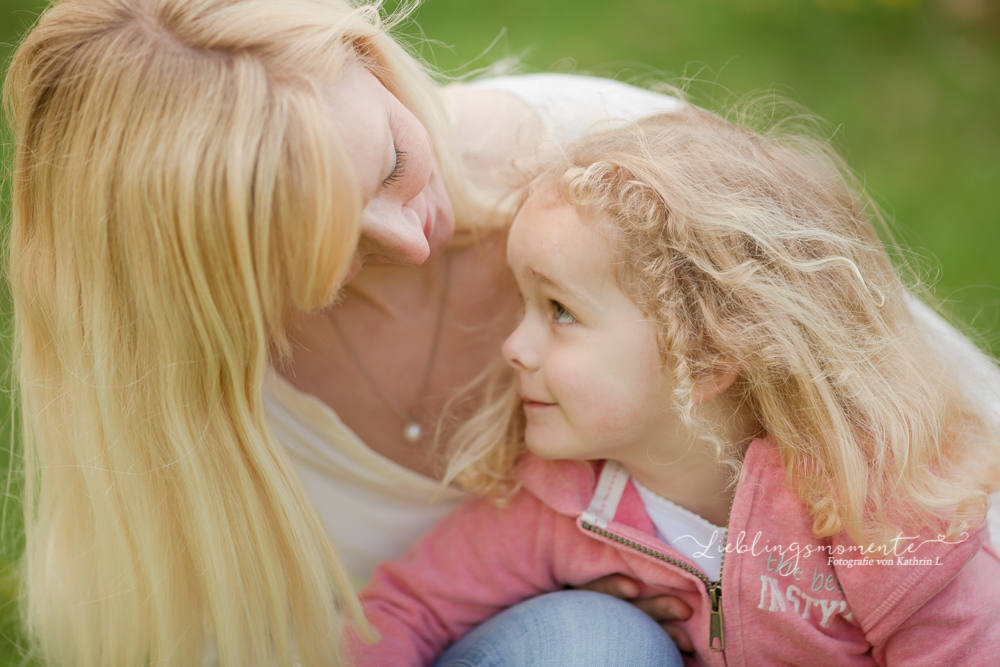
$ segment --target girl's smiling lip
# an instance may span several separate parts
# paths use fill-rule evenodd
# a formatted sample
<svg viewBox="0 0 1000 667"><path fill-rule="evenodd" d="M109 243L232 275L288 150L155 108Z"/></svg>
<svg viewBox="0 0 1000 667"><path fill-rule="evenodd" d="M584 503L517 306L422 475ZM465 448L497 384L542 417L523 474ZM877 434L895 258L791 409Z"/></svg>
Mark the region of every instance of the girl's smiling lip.
<svg viewBox="0 0 1000 667"><path fill-rule="evenodd" d="M540 408L551 407L557 405L556 403L553 403L535 400L527 397L522 396L521 398L525 408Z"/></svg>

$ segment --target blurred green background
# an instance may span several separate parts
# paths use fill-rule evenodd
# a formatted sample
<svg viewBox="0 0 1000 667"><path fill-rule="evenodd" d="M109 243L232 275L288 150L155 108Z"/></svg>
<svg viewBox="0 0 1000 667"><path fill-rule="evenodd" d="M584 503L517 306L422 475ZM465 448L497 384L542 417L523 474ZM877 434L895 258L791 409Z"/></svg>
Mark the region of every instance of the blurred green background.
<svg viewBox="0 0 1000 667"><path fill-rule="evenodd" d="M755 90L774 87L824 118L836 129L835 141L893 219L900 237L931 267L938 297L977 332L994 351L1000 352L1000 263L995 259L1000 249L1000 5L994 0L512 0L486 3L466 0L427 0L414 14L416 22L401 28L424 58L443 71L459 75L507 56L519 57L526 71L580 71L626 79L653 76L674 80L686 76L700 80L694 87L698 103L709 107ZM6 494L0 566L0 665L27 664L13 606L16 593L10 566L22 547L15 477ZM5 69L13 46L46 3L36 0L0 0L0 55ZM0 485L11 462L11 404L7 390L0 392ZM0 286L0 369L9 387L9 297ZM11 150L6 129L1 126L5 166ZM6 221L8 202L5 182L1 210Z"/></svg>

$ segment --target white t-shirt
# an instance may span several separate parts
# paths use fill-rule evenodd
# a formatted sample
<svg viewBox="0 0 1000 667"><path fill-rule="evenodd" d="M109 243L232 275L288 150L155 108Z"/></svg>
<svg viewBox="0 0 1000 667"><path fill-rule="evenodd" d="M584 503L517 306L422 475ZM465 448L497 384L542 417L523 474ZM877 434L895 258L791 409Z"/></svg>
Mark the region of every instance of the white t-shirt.
<svg viewBox="0 0 1000 667"><path fill-rule="evenodd" d="M681 111L682 105L677 99L613 80L594 77L560 74L532 74L479 80L464 85L469 89L507 92L521 99L537 113L542 123L548 141L564 144L583 137L586 133L610 122L620 121L631 122L653 115Z"/></svg>
<svg viewBox="0 0 1000 667"><path fill-rule="evenodd" d="M301 392L272 370L264 384L264 406L278 440L283 444L331 536L355 584L364 584L379 561L400 556L450 510L467 496L461 490L441 486L438 481L401 466L370 448L344 423L333 409L314 396Z"/></svg>
<svg viewBox="0 0 1000 667"><path fill-rule="evenodd" d="M669 544L699 567L713 582L721 579L722 553L721 549L726 536L726 528L717 526L641 485L633 476L631 479L636 488L660 540Z"/></svg>

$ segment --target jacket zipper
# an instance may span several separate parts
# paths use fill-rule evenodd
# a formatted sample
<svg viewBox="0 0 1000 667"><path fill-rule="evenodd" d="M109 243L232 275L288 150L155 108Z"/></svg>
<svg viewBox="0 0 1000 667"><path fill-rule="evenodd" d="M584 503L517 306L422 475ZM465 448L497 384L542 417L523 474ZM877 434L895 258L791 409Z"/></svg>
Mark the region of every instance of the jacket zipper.
<svg viewBox="0 0 1000 667"><path fill-rule="evenodd" d="M724 652L725 648L722 602L722 569L724 565L728 535L729 514L727 517L727 526L720 563L720 577L718 581L712 581L704 574L695 568L674 558L582 520L581 524L584 529L675 566L695 576L705 584L710 602L709 648L714 652ZM735 498L735 492L730 503L729 512L730 516Z"/></svg>

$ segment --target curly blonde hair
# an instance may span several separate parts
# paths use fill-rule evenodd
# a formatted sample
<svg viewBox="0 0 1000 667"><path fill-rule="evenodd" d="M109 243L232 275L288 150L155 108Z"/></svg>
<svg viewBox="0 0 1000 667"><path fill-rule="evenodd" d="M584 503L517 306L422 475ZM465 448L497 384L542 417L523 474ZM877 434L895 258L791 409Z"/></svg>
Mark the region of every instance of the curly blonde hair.
<svg viewBox="0 0 1000 667"><path fill-rule="evenodd" d="M871 220L881 221L877 209L827 142L816 139L808 124L789 118L761 133L689 105L683 111L600 132L575 144L537 170L528 193L555 186L563 199L604 230L615 255L613 268L620 287L657 327L660 352L674 374L674 407L692 429L717 446L719 459L737 471L747 442L726 442L700 414L694 390L698 384L736 369L740 375L731 390L778 446L790 484L811 511L814 533L821 538L846 530L857 542L888 539L902 526L929 527L956 535L985 515L988 488L997 478L997 443L926 345L910 317L908 292ZM523 415L509 372L497 368L488 383L486 408L456 435L450 477L479 492L508 493L517 486L510 474L522 449Z"/></svg>

